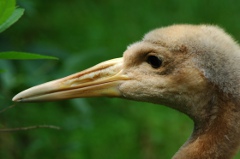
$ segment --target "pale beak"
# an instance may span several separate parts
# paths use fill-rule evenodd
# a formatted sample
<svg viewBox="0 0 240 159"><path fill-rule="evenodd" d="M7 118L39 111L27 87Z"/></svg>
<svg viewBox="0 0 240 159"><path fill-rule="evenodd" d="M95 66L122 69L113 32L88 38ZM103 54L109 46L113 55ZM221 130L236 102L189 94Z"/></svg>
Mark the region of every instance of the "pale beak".
<svg viewBox="0 0 240 159"><path fill-rule="evenodd" d="M52 81L33 87L21 92L15 96L12 100L19 102L30 102L47 101L51 101L67 99L83 97L95 97L100 96L117 97L122 96L118 88L121 83L126 80L129 80L128 76L123 73L123 58L118 58L107 61L103 62L95 66L78 73L56 80Z"/></svg>

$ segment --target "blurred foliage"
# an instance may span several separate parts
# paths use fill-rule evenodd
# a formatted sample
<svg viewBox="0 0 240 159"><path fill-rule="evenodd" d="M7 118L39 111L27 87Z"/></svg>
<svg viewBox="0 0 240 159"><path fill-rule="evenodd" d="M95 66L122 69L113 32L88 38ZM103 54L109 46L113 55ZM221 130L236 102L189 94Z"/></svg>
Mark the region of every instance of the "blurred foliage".
<svg viewBox="0 0 240 159"><path fill-rule="evenodd" d="M0 59L16 60L27 60L42 59L49 59L55 60L59 59L55 57L42 55L30 53L22 52L8 51L6 52L0 52Z"/></svg>
<svg viewBox="0 0 240 159"><path fill-rule="evenodd" d="M24 9L15 7L16 1L14 0L3 0L1 1L0 2L0 33L4 31L12 25L23 15L24 11ZM17 60L24 59L58 59L54 57L40 55L36 54L20 52L13 51L9 51L7 52L0 52L0 59L13 59Z"/></svg>
<svg viewBox="0 0 240 159"><path fill-rule="evenodd" d="M5 22L4 20L2 23L0 21L0 33L4 31L13 24L23 15L24 11L24 9L20 8L15 8L17 9L13 10L12 14L9 16L10 15L6 15L10 17L6 17L7 19L4 18ZM0 10L2 9L1 7ZM5 5L4 7L6 7Z"/></svg>
<svg viewBox="0 0 240 159"><path fill-rule="evenodd" d="M189 0L185 1L171 0L130 1L104 0L70 0L66 1L60 0L18 0L16 4L25 9L25 15L17 23L0 35L0 51L16 50L26 52L31 52L58 57L60 61L47 61L43 60L31 61L12 61L0 60L0 68L6 71L0 75L0 96L2 109L12 104L11 99L16 93L34 85L64 76L84 69L105 60L121 56L127 45L141 39L144 34L153 28L179 23L190 23L195 24L204 23L217 24L224 28L238 40L240 39L240 32L239 13L240 1L232 0L227 1L221 0ZM10 133L0 133L0 158L9 159L33 159L51 158L66 159L144 159L169 159L187 139L191 133L193 125L190 119L181 113L162 106L119 99L97 98L89 98L47 103L41 103L19 104L15 107L1 114L0 128L4 128L44 124L50 124L63 127L60 131L48 129L37 129L29 131Z"/></svg>
<svg viewBox="0 0 240 159"><path fill-rule="evenodd" d="M7 21L7 19L11 16L15 9L15 4L16 4L15 0L9 0L7 1L3 0L1 1L0 2L0 16L1 14L0 21L0 25Z"/></svg>

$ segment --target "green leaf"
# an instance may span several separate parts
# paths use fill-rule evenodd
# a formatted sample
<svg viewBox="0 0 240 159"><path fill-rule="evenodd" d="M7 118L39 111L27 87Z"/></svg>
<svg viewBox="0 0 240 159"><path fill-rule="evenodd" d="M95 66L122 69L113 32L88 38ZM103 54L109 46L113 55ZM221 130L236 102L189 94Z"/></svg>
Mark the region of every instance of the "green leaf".
<svg viewBox="0 0 240 159"><path fill-rule="evenodd" d="M0 0L0 25L6 21L12 14L15 9L15 4L16 4L15 0Z"/></svg>
<svg viewBox="0 0 240 159"><path fill-rule="evenodd" d="M18 60L27 60L42 59L57 60L59 59L57 58L52 56L48 56L37 54L29 53L21 52L17 52L12 51L8 52L1 52L0 55L0 59Z"/></svg>
<svg viewBox="0 0 240 159"><path fill-rule="evenodd" d="M0 74L5 72L5 70L0 69Z"/></svg>
<svg viewBox="0 0 240 159"><path fill-rule="evenodd" d="M0 25L0 33L7 29L8 28L13 24L23 15L24 11L24 9L20 8L16 8L18 9L15 9L10 17L4 22Z"/></svg>

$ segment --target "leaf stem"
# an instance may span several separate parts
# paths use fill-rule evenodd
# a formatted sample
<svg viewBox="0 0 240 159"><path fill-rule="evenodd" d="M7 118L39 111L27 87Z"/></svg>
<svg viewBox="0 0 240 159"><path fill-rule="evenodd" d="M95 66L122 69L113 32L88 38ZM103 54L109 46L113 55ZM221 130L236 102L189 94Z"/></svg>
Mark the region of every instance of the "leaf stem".
<svg viewBox="0 0 240 159"><path fill-rule="evenodd" d="M31 129L46 128L60 130L61 128L57 126L53 125L35 125L33 126L24 127L12 128L0 129L0 132L9 132L20 131L33 130Z"/></svg>

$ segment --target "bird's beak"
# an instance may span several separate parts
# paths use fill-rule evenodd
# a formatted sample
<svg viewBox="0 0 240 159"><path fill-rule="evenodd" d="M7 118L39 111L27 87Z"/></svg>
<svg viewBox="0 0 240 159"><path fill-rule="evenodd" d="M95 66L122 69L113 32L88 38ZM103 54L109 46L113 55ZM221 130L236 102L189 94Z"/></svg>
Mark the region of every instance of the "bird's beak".
<svg viewBox="0 0 240 159"><path fill-rule="evenodd" d="M128 76L123 74L123 58L118 58L107 61L103 62L95 66L78 73L56 80L52 81L33 87L21 92L15 96L12 100L19 102L29 102L50 101L61 100L66 99L84 97L95 97L100 96L117 97L122 95L118 89L120 84L124 81L129 79Z"/></svg>

